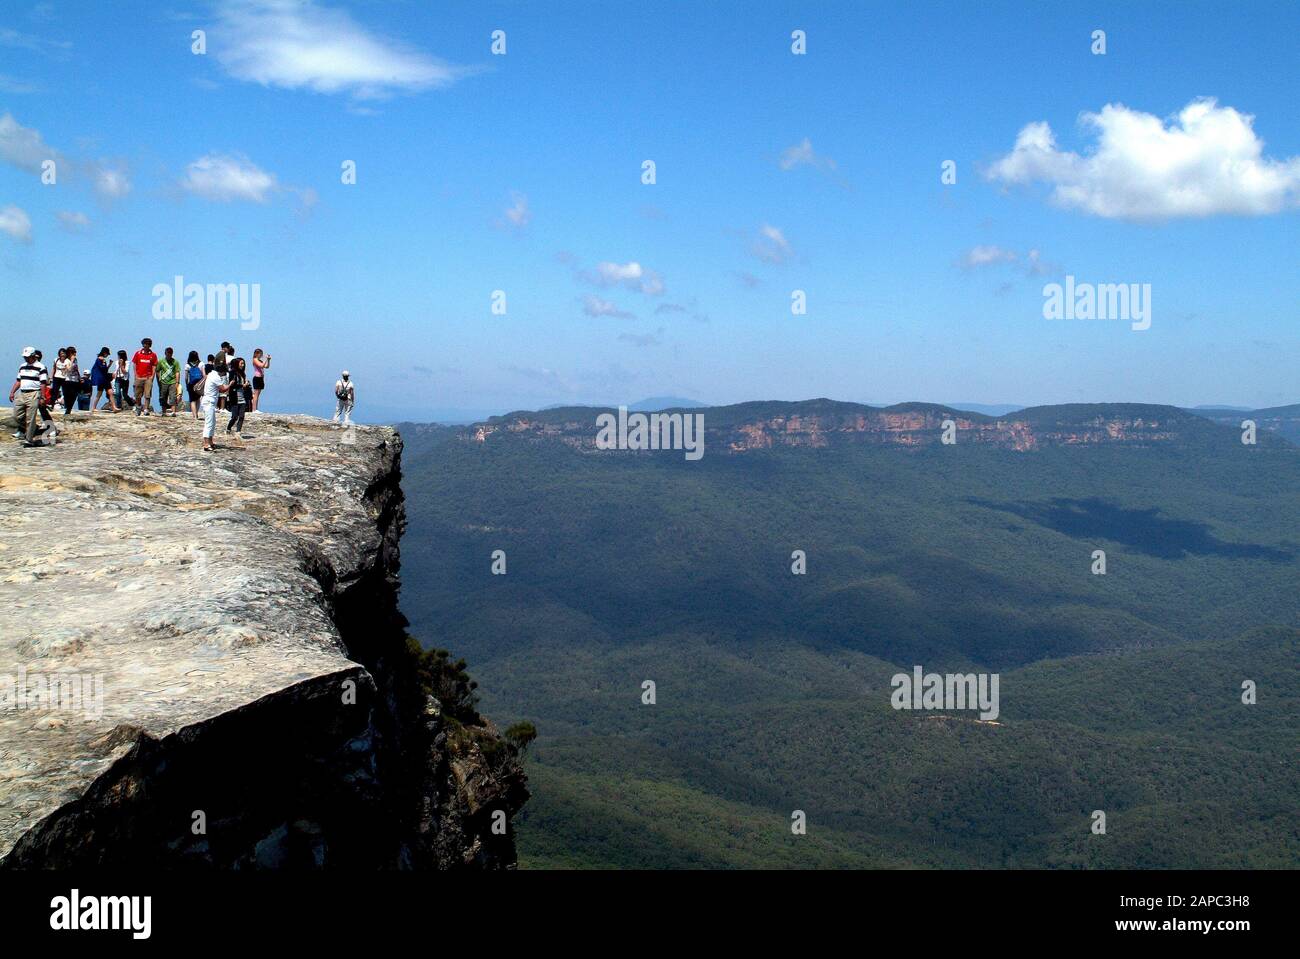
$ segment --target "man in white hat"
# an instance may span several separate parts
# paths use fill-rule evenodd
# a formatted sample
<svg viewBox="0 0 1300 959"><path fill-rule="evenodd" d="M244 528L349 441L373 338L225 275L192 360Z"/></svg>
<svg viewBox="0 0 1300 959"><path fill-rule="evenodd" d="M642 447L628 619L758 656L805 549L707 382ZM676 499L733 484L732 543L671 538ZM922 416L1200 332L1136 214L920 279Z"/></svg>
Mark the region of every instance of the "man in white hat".
<svg viewBox="0 0 1300 959"><path fill-rule="evenodd" d="M350 417L355 401L355 388L348 371L343 369L340 379L336 381L335 388L336 402L336 411L333 418L334 423L338 423L341 415L343 426L351 426Z"/></svg>
<svg viewBox="0 0 1300 959"><path fill-rule="evenodd" d="M20 367L14 384L9 395L17 425L25 430L25 445L29 447L40 445L35 440L43 388L50 382L46 368L36 358L36 350L32 347L24 347L22 351L23 363Z"/></svg>

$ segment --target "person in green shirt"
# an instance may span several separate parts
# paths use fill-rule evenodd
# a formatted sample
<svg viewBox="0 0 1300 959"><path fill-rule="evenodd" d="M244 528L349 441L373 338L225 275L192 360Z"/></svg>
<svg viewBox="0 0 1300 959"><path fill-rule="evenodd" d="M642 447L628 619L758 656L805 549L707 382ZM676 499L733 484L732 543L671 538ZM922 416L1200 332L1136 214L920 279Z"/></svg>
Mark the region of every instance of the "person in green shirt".
<svg viewBox="0 0 1300 959"><path fill-rule="evenodd" d="M173 347L167 347L157 369L157 379L159 391L160 415L165 416L169 415L175 417L176 406L180 397L180 363L174 356Z"/></svg>

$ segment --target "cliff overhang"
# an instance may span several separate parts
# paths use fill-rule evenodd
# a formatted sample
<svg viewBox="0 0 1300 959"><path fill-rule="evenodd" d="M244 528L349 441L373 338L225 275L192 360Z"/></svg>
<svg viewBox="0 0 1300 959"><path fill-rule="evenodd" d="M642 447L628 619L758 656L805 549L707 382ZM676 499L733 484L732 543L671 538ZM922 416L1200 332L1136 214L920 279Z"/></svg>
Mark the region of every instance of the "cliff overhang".
<svg viewBox="0 0 1300 959"><path fill-rule="evenodd" d="M415 682L398 596L399 540L405 522L398 433L386 427L338 428L312 417L259 414L247 427L248 439L228 439L214 455L200 452L198 424L191 420L84 414L73 417L52 449L0 444L0 867L191 865L202 868L437 868L514 865L512 818L528 795L517 758L483 719L467 736Z"/></svg>

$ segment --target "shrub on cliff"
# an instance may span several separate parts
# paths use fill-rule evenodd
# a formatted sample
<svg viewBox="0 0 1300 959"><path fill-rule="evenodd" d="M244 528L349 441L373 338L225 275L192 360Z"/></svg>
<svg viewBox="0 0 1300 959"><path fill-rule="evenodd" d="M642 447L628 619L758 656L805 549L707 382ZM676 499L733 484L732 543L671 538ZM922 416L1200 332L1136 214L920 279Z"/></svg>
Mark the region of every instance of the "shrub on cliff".
<svg viewBox="0 0 1300 959"><path fill-rule="evenodd" d="M523 752L527 747L538 735L535 725L527 721L521 721L513 724L504 731L505 739L519 752Z"/></svg>
<svg viewBox="0 0 1300 959"><path fill-rule="evenodd" d="M444 715L465 724L480 725L482 720L476 709L478 697L475 691L478 684L468 677L464 658L452 661L448 650L436 649L425 650L415 638L407 636L407 650L412 660L412 666L418 685L424 694L434 696L442 706Z"/></svg>

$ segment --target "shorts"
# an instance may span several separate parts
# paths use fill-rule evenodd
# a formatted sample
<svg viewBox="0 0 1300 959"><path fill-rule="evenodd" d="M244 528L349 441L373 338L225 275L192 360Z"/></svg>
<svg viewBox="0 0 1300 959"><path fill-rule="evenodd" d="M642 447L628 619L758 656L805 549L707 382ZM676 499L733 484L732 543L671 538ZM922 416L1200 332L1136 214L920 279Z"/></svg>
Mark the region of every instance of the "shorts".
<svg viewBox="0 0 1300 959"><path fill-rule="evenodd" d="M255 376L252 379L252 387L256 390L261 390L265 389L265 380L263 376Z"/></svg>

